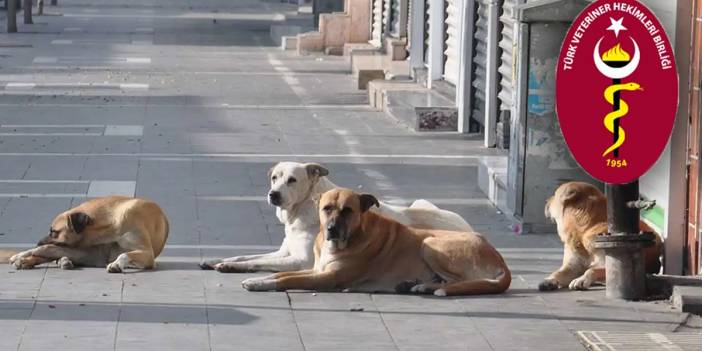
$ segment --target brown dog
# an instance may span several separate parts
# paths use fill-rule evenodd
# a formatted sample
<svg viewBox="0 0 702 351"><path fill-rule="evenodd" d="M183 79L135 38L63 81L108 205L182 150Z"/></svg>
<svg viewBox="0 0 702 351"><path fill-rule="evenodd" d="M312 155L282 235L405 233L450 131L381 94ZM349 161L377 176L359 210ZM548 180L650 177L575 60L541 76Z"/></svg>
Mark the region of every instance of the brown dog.
<svg viewBox="0 0 702 351"><path fill-rule="evenodd" d="M476 233L413 229L368 210L374 205L378 207L378 200L370 194L359 195L350 190L336 188L323 194L319 202L320 230L315 243L315 269L275 274L262 278L247 279L242 284L245 289L253 291L300 289L309 290L340 290L366 292L408 292L440 296L500 293L506 290L511 282L511 273L501 255L488 242L484 237Z"/></svg>
<svg viewBox="0 0 702 351"><path fill-rule="evenodd" d="M591 184L580 182L569 182L560 186L552 197L548 199L545 208L545 216L553 220L557 225L558 234L564 245L564 254L562 267L554 272L539 284L539 291L552 290L567 286L572 290L586 290L595 282L604 282L605 278L604 257L604 251L593 248L593 244L597 235L608 232L607 221L607 199L601 191ZM646 272L651 273L657 273L660 269L660 263L659 258L662 252L662 239L656 234L656 242L654 246L645 249ZM653 232L650 227L641 220L640 229L647 232Z"/></svg>
<svg viewBox="0 0 702 351"><path fill-rule="evenodd" d="M11 257L9 262L18 269L27 269L39 264L57 260L62 268L71 269L74 265L96 267L106 267L109 273L118 273L127 268L150 269L154 267L155 259L161 252L165 245L169 230L168 220L159 206L153 202L141 199L115 196L93 199L61 214L53 220L48 235L38 243L38 247L17 254Z"/></svg>

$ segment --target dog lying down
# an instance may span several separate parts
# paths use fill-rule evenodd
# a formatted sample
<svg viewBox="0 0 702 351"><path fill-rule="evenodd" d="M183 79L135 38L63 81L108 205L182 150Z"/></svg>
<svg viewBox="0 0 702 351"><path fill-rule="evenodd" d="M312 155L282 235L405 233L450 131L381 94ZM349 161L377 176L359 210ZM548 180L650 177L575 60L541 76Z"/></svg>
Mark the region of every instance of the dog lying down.
<svg viewBox="0 0 702 351"><path fill-rule="evenodd" d="M204 269L215 269L221 272L241 272L264 271L282 272L313 268L314 260L313 247L319 228L319 217L317 211L317 202L322 193L337 187L328 179L329 171L321 165L314 163L280 162L269 171L270 190L268 194L268 202L276 208L276 214L279 220L285 227L285 237L278 251L265 254L242 256L205 261L199 265ZM381 202L373 211L406 225L418 228L450 230L472 232L471 226L456 213L440 209L426 200L417 200L410 207L394 206Z"/></svg>
<svg viewBox="0 0 702 351"><path fill-rule="evenodd" d="M365 194L360 195L348 189L334 189L322 194L319 205L320 229L314 245L315 263L313 269L273 274L267 277L248 279L242 282L244 288L251 291L282 290L298 289L323 291L384 292L431 294L438 296L486 294L497 294L507 290L511 282L511 273L501 255L482 235L472 232L457 232L437 230L415 229L368 210L373 206L379 206L378 200L371 195Z"/></svg>
<svg viewBox="0 0 702 351"><path fill-rule="evenodd" d="M553 220L557 225L558 234L564 245L564 254L562 266L546 278L539 286L539 291L552 290L568 286L571 290L583 290L587 289L596 282L603 283L605 279L604 252L600 249L595 249L593 245L597 235L608 232L607 217L607 200L604 194L597 188L591 184L580 182L569 182L560 186L552 197L548 199L545 208L545 216ZM646 272L650 274L660 271L660 256L662 252L662 240L656 233L656 241L654 246L644 249ZM648 232L654 232L647 224L641 221L640 230Z"/></svg>
<svg viewBox="0 0 702 351"><path fill-rule="evenodd" d="M98 267L107 267L108 273L119 273L128 268L149 269L154 267L155 259L164 248L169 233L169 223L163 211L156 203L141 199L115 196L93 199L61 214L53 220L48 235L39 242L37 247L17 254L10 258L9 263L18 269L28 269L40 264L58 260L60 268L70 269L75 266Z"/></svg>

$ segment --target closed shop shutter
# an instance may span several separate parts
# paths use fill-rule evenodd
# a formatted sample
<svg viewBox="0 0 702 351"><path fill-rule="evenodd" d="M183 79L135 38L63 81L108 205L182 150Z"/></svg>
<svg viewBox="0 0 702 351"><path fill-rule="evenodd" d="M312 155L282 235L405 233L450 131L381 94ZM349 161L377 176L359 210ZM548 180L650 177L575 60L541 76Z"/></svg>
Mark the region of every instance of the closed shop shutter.
<svg viewBox="0 0 702 351"><path fill-rule="evenodd" d="M446 38L444 55L445 53L444 76L445 80L455 85L458 84L459 78L460 51L461 29L461 13L463 0L448 0L445 5L446 13Z"/></svg>
<svg viewBox="0 0 702 351"><path fill-rule="evenodd" d="M423 47L424 55L424 61L427 65L429 61L429 52L430 30L430 16L431 10L430 5L431 1L425 0L425 6L424 39L424 49Z"/></svg>
<svg viewBox="0 0 702 351"><path fill-rule="evenodd" d="M372 14L373 18L372 31L372 43L378 47L381 43L383 27L383 10L384 0L373 0L373 8Z"/></svg>
<svg viewBox="0 0 702 351"><path fill-rule="evenodd" d="M385 0L383 1L382 22L382 33L387 35L388 34L388 21L390 20L391 8L391 7L393 0Z"/></svg>
<svg viewBox="0 0 702 351"><path fill-rule="evenodd" d="M484 123L485 115L487 68L487 54L488 16L488 8L486 0L475 1L477 3L474 41L473 76L473 82L472 84L474 93L472 119L482 124Z"/></svg>
<svg viewBox="0 0 702 351"><path fill-rule="evenodd" d="M501 52L501 62L498 70L499 76L498 96L500 103L499 109L509 111L513 108L513 103L514 81L513 82L514 70L515 21L513 18L514 9L517 4L517 0L504 0L503 8L503 12L500 17L501 27L501 36L499 44Z"/></svg>
<svg viewBox="0 0 702 351"><path fill-rule="evenodd" d="M391 22L390 33L391 36L397 38L401 37L400 29L401 25L401 0L388 0L390 3L390 18Z"/></svg>

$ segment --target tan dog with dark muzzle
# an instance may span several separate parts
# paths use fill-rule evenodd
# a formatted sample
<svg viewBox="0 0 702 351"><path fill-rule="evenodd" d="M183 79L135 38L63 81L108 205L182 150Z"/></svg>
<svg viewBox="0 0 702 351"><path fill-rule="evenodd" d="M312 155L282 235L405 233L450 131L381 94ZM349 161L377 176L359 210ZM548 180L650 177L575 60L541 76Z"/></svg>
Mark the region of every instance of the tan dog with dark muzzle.
<svg viewBox="0 0 702 351"><path fill-rule="evenodd" d="M368 210L373 206L378 206L378 200L370 194L359 195L350 190L337 188L322 194L319 205L321 227L315 243L315 269L275 274L267 277L247 279L241 284L248 290L254 291L298 289L323 291L338 290L365 292L387 292L431 294L438 296L500 293L506 290L511 282L511 273L501 255L488 242L484 237L476 233L413 229Z"/></svg>
<svg viewBox="0 0 702 351"><path fill-rule="evenodd" d="M169 228L168 221L164 213L156 203L142 199L114 196L91 200L60 214L53 220L48 235L38 243L38 247L16 254L10 258L9 263L20 269L27 269L43 263L58 260L61 267L67 269L75 266L106 267L109 273L118 273L128 268L149 269L154 267L155 259L163 250L168 236Z"/></svg>

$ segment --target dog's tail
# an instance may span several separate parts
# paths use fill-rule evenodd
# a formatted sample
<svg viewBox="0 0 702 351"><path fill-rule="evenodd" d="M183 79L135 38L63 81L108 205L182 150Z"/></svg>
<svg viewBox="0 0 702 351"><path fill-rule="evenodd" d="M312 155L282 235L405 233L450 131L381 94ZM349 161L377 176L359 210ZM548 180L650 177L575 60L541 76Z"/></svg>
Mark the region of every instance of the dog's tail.
<svg viewBox="0 0 702 351"><path fill-rule="evenodd" d="M502 271L499 276L493 279L480 279L465 281L460 281L443 285L440 289L435 290L434 295L439 296L468 295L498 294L507 290L511 284L511 273L505 262L502 259Z"/></svg>
<svg viewBox="0 0 702 351"><path fill-rule="evenodd" d="M0 250L0 264L8 263L10 258L11 257L17 253L19 253L14 251Z"/></svg>
<svg viewBox="0 0 702 351"><path fill-rule="evenodd" d="M468 222L459 215L453 212L441 209L429 201L422 199L420 199L413 202L409 208L416 211L411 211L410 217L414 217L419 216L428 218L414 218L416 223L424 223L427 225L414 225L417 227L428 229L437 229L453 231L473 232L473 229Z"/></svg>
<svg viewBox="0 0 702 351"><path fill-rule="evenodd" d="M432 203L428 201L423 199L420 199L415 201L411 204L410 208L417 208L433 210L437 210L439 209L437 206Z"/></svg>

